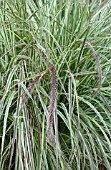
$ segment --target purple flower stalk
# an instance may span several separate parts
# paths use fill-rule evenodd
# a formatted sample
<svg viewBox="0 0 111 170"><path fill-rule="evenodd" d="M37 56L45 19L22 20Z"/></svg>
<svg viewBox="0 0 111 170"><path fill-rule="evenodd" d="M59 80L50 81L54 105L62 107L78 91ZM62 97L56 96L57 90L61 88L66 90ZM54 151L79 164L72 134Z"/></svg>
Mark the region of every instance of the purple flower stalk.
<svg viewBox="0 0 111 170"><path fill-rule="evenodd" d="M39 81L41 77L42 76L40 76L36 77L36 78L30 85L28 89L28 92L31 94L33 91L35 86ZM26 93L24 97L22 100L21 104L21 108L23 108L25 103L26 103L27 99L28 99L28 95Z"/></svg>
<svg viewBox="0 0 111 170"><path fill-rule="evenodd" d="M89 46L89 47L91 50L93 54L96 61L98 70L99 82L97 92L99 92L102 84L102 75L100 63L98 56L96 52L89 42L86 41L86 45Z"/></svg>
<svg viewBox="0 0 111 170"><path fill-rule="evenodd" d="M102 74L100 62L97 54L95 50L92 46L87 40L85 43L91 50L93 54L96 61L97 66L98 70L99 81L98 86L97 92L99 92L101 88L102 82ZM78 42L81 44L83 41Z"/></svg>
<svg viewBox="0 0 111 170"><path fill-rule="evenodd" d="M56 102L57 88L56 73L56 69L54 65L51 65L50 69L52 73L52 84L51 82L52 86L50 98L50 102L49 113L47 119L47 131L46 131L48 139L50 140L48 141L52 141L53 139L53 120L56 108Z"/></svg>

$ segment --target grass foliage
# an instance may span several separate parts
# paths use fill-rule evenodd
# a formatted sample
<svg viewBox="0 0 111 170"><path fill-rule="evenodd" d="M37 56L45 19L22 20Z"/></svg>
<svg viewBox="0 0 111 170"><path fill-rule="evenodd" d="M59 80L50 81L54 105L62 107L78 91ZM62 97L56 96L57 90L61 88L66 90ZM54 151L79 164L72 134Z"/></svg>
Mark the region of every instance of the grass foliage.
<svg viewBox="0 0 111 170"><path fill-rule="evenodd" d="M54 170L95 170L104 169L111 170L111 52L111 2L107 0L95 0L91 1L85 0L47 0L5 0L0 3L0 170Z"/></svg>

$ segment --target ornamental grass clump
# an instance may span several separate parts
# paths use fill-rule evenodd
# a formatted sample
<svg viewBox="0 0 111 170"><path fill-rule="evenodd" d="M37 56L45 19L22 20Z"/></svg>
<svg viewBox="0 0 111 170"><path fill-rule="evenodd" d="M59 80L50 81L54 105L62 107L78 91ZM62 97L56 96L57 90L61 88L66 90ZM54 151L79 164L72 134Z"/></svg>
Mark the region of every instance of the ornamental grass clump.
<svg viewBox="0 0 111 170"><path fill-rule="evenodd" d="M19 1L5 0L0 3L0 94L0 170L54 170L102 170L104 169L111 170L111 53L111 4L110 0L95 0L91 1L71 0L43 0L23 0Z"/></svg>

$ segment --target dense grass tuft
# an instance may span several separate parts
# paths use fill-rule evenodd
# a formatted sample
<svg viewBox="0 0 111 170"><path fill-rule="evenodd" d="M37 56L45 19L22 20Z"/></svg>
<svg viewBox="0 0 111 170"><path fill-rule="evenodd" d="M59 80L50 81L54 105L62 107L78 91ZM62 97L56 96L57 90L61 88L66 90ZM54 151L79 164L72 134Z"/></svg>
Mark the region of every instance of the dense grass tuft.
<svg viewBox="0 0 111 170"><path fill-rule="evenodd" d="M111 48L111 2L107 0L95 0L91 1L71 0L43 0L5 0L0 2L0 62L0 170L41 170L100 170L106 169L111 170L111 80L111 56L110 52Z"/></svg>

